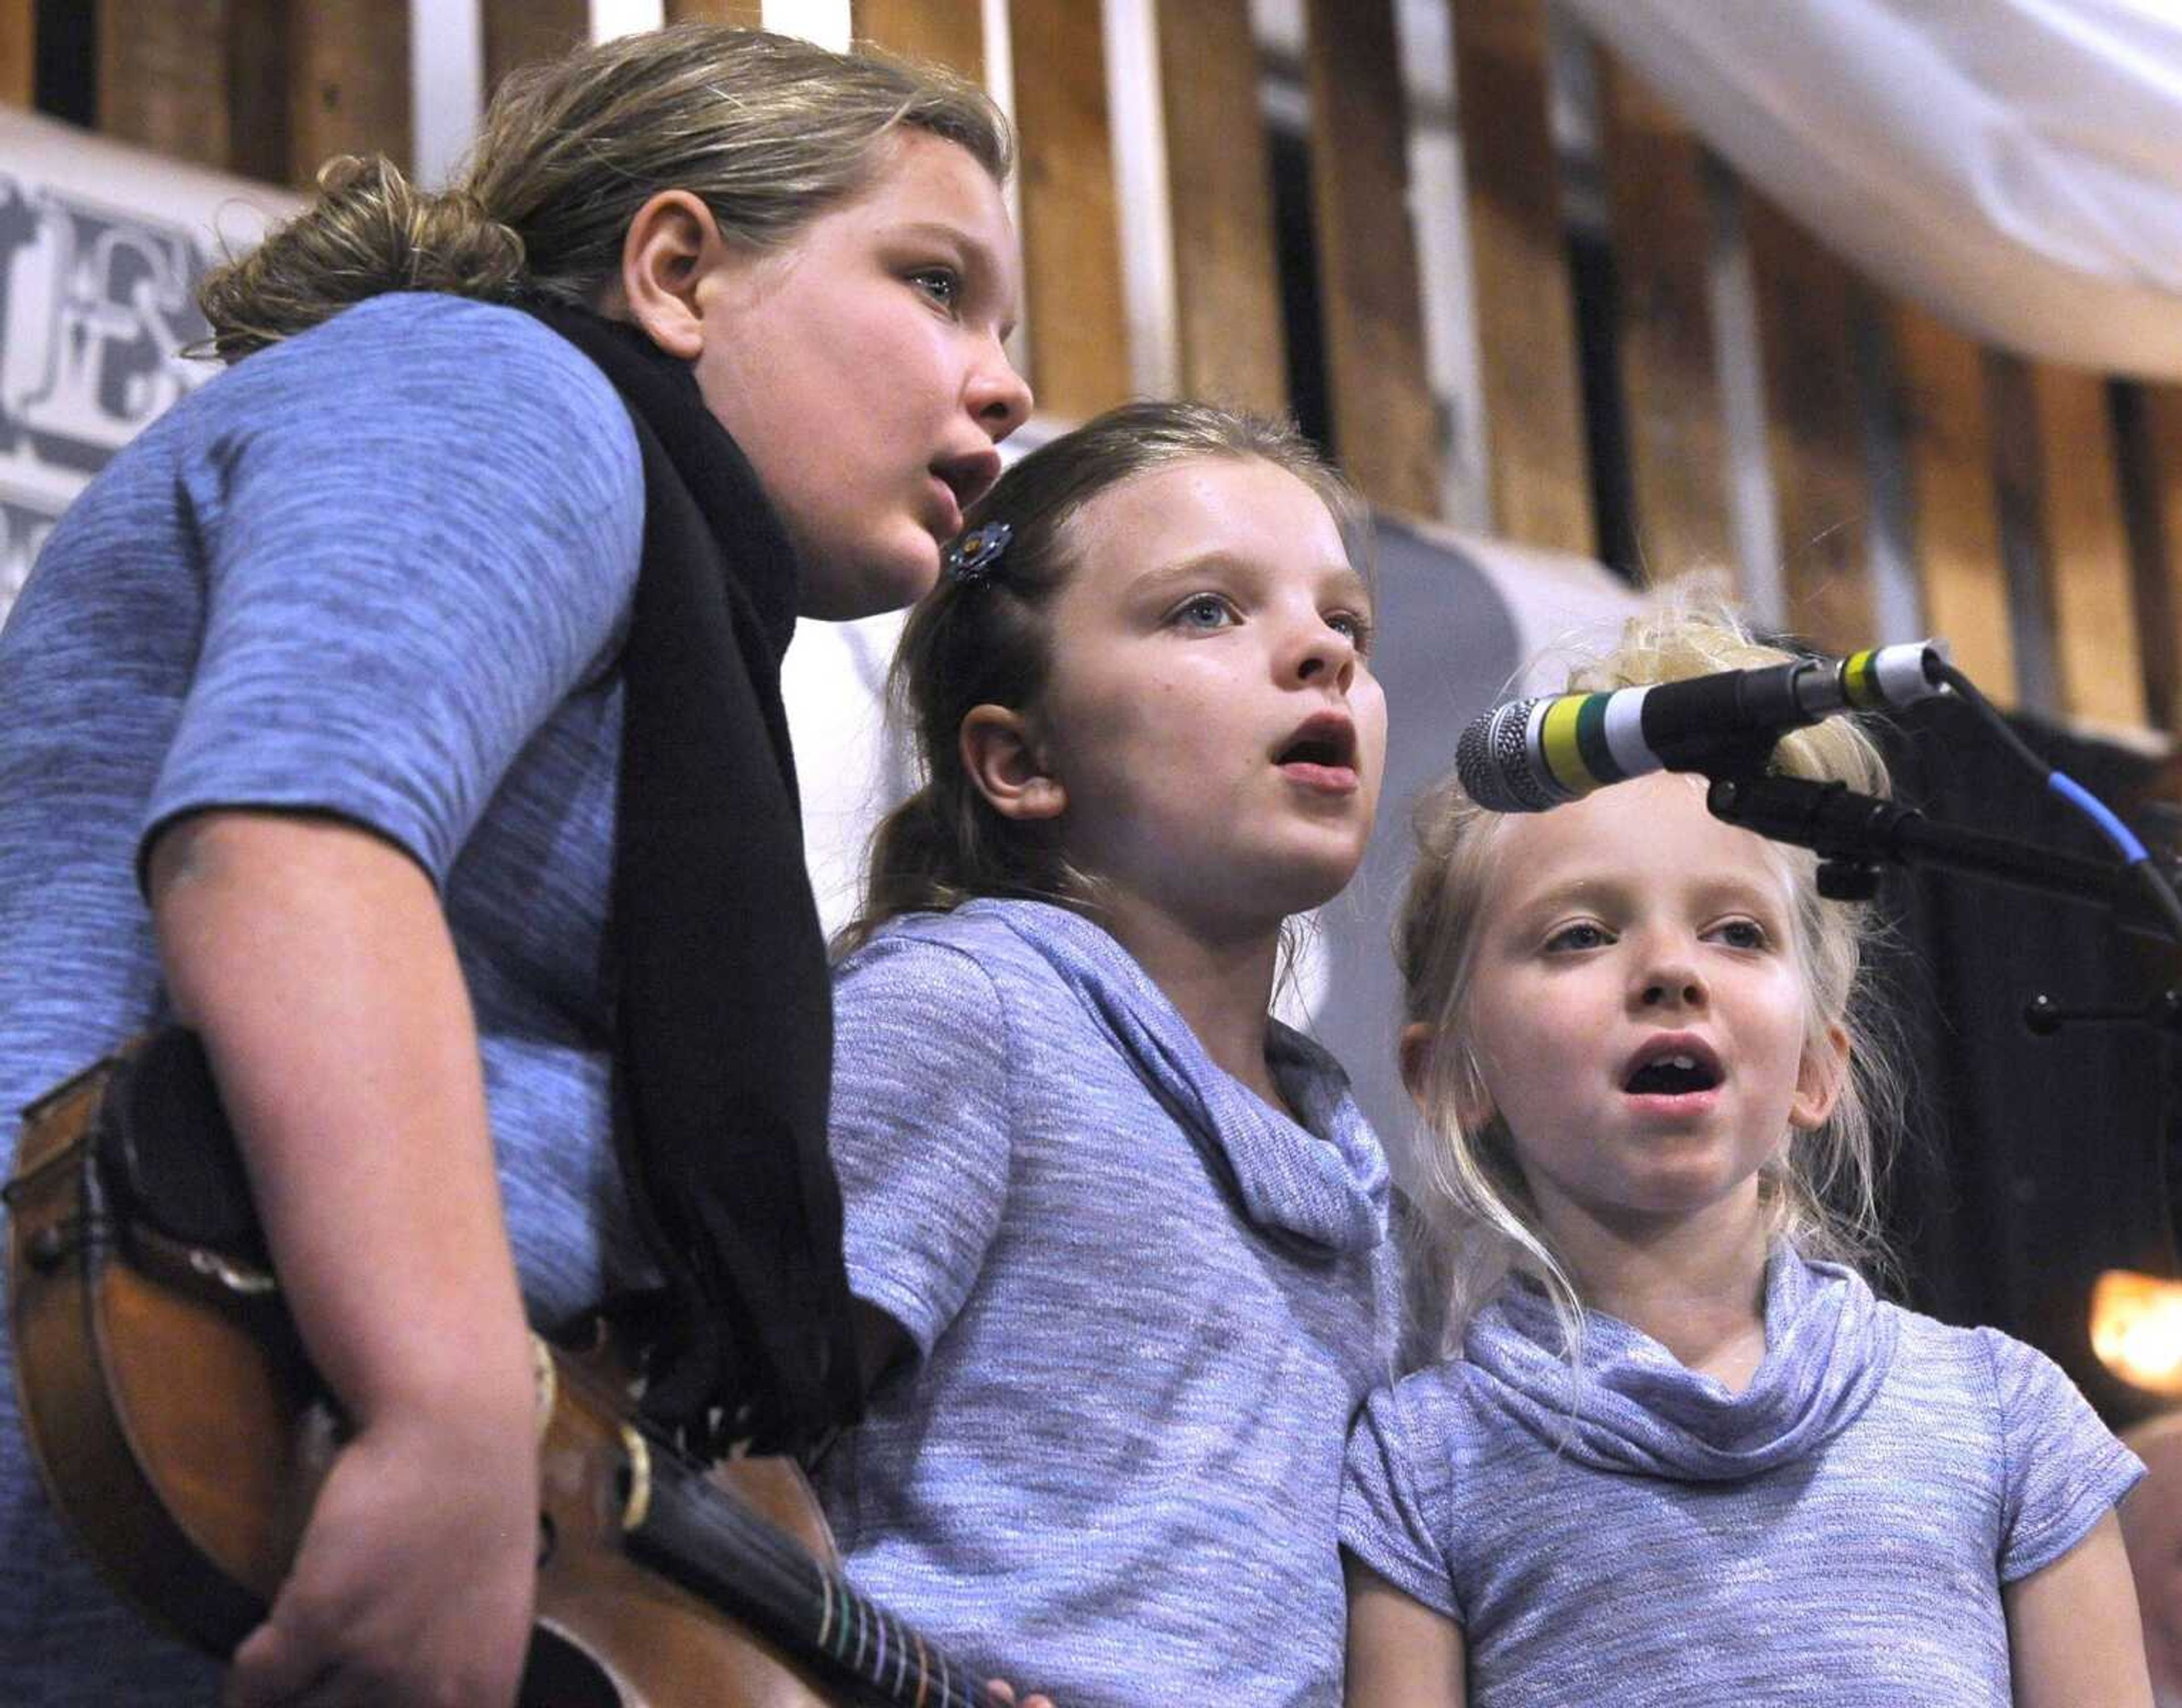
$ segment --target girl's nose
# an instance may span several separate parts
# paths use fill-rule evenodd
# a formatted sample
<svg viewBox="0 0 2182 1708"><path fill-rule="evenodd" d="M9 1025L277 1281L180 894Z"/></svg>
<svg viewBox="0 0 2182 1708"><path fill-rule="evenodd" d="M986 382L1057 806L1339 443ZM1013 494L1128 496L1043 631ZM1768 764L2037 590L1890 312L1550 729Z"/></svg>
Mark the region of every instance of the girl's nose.
<svg viewBox="0 0 2182 1708"><path fill-rule="evenodd" d="M1670 955L1657 958L1637 982L1637 1005L1641 1009L1672 1011L1687 1009L1703 1009L1709 997L1701 976L1686 958Z"/></svg>
<svg viewBox="0 0 2182 1708"><path fill-rule="evenodd" d="M1334 686L1346 692L1356 672L1357 649L1353 638L1314 616L1297 644L1294 657L1294 677L1305 684Z"/></svg>
<svg viewBox="0 0 2182 1708"><path fill-rule="evenodd" d="M966 401L970 412L995 444L1006 438L1029 418L1033 396L1027 384L1016 369L996 335L971 376Z"/></svg>

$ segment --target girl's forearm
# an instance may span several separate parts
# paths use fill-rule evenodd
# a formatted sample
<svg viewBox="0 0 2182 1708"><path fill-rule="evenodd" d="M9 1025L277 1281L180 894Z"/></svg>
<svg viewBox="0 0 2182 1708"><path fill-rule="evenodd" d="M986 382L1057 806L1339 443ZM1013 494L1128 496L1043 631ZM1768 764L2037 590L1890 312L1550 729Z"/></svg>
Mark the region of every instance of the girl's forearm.
<svg viewBox="0 0 2182 1708"><path fill-rule="evenodd" d="M346 823L319 817L218 811L181 821L163 833L152 855L150 887L161 955L176 1009L203 1036L234 1126L286 1300L318 1369L360 1428L389 1408L468 1416L484 1429L518 1423L529 1401L528 1339L500 1204L474 1018L438 898L426 874L395 847Z"/></svg>

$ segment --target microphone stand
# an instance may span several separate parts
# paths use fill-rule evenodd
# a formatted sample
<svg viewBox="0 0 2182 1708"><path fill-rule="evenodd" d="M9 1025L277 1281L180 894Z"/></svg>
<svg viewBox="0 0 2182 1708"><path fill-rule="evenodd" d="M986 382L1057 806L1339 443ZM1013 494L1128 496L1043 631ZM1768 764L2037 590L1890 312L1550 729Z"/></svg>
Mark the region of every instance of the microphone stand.
<svg viewBox="0 0 2182 1708"><path fill-rule="evenodd" d="M2173 928L2124 868L1929 819L1916 809L1852 792L1842 782L1739 772L1714 776L1706 799L1713 815L1771 839L1811 849L1820 856L1817 887L1830 899L1869 900L1876 893L1881 864L1934 866L2042 893L2065 901L2102 905L2125 931L2174 942ZM2170 988L2140 1009L2063 1009L2041 994L2030 1000L2024 1023L2035 1035L2048 1036L2068 1023L2138 1024L2182 1032L2182 992Z"/></svg>

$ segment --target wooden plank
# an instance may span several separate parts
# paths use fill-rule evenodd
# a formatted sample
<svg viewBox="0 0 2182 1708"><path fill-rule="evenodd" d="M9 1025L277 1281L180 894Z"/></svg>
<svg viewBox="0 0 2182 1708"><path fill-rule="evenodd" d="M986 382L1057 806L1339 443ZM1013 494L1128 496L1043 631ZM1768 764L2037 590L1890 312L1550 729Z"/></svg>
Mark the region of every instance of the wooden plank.
<svg viewBox="0 0 2182 1708"><path fill-rule="evenodd" d="M483 0L482 11L484 69L486 89L489 94L511 69L535 61L557 58L588 40L590 0Z"/></svg>
<svg viewBox="0 0 2182 1708"><path fill-rule="evenodd" d="M853 0L851 9L852 30L857 41L868 41L895 55L944 65L982 84L985 80L983 26L980 0Z"/></svg>
<svg viewBox="0 0 2182 1708"><path fill-rule="evenodd" d="M1790 627L1828 651L1848 651L1872 644L1874 618L1869 546L1871 499L1854 376L1857 367L1853 318L1864 304L1864 288L1844 264L1754 192L1747 199L1747 228L1757 290L1766 398L1768 447L1780 518Z"/></svg>
<svg viewBox="0 0 2182 1708"><path fill-rule="evenodd" d="M36 0L0 0L0 102L27 109L36 104Z"/></svg>
<svg viewBox="0 0 2182 1708"><path fill-rule="evenodd" d="M291 16L290 62L291 81L290 158L291 179L299 185L310 184L324 161L335 155L385 153L405 173L413 170L407 0L321 0L321 3L295 7Z"/></svg>
<svg viewBox="0 0 2182 1708"><path fill-rule="evenodd" d="M687 21L718 22L753 28L761 26L762 0L666 0L662 11L665 22L670 25Z"/></svg>
<svg viewBox="0 0 2182 1708"><path fill-rule="evenodd" d="M1108 116L1103 33L1099 8L1077 0L1016 0L1011 14L1014 78L1021 155L1022 225L1032 381L1041 412L1067 420L1082 420L1128 399L1131 379Z"/></svg>
<svg viewBox="0 0 2182 1708"><path fill-rule="evenodd" d="M1557 190L1559 174L1549 128L1544 0L1454 0L1459 127L1461 133L1493 519L1496 530L1521 542L1589 554L1596 550L1574 312Z"/></svg>
<svg viewBox="0 0 2182 1708"><path fill-rule="evenodd" d="M1996 347L1982 351L2002 556L2008 571L2008 603L2018 704L2026 712L2053 719L2062 715L2048 552L2044 518L2044 470L2035 395L2028 364Z"/></svg>
<svg viewBox="0 0 2182 1708"><path fill-rule="evenodd" d="M219 169L228 165L230 138L227 63L224 49L230 22L225 0L97 0L96 31L97 127L101 133L174 158Z"/></svg>
<svg viewBox="0 0 2182 1708"><path fill-rule="evenodd" d="M1954 662L1996 704L2013 705L2017 698L2015 662L1993 469L1994 448L1989 426L1980 354L1976 345L1914 306L1901 302L1891 309L1891 325L1897 360L1896 380L1920 590L1927 631L1948 641Z"/></svg>
<svg viewBox="0 0 2182 1708"><path fill-rule="evenodd" d="M87 47L97 129L103 134L178 160L285 182L287 86L285 0L97 0Z"/></svg>
<svg viewBox="0 0 2182 1708"><path fill-rule="evenodd" d="M274 184L289 181L291 158L291 17L296 9L289 0L228 0L227 58L229 129L228 170Z"/></svg>
<svg viewBox="0 0 2182 1708"><path fill-rule="evenodd" d="M1269 153L1259 102L1259 59L1248 0L1162 0L1155 8L1176 276L1182 389L1185 393L1273 413L1287 407L1287 373L1274 236Z"/></svg>
<svg viewBox="0 0 2182 1708"><path fill-rule="evenodd" d="M2182 520L2182 471L2174 460L2182 451L2182 399L2172 386L2116 381L2111 389L2117 462L2148 715L2153 726L2173 734L2182 728L2182 580L2176 574L2175 525Z"/></svg>
<svg viewBox="0 0 2182 1708"><path fill-rule="evenodd" d="M2062 710L2072 716L2113 725L2139 727L2147 722L2147 705L2118 472L2104 383L2098 376L2041 364L2031 370L2042 470L2043 526Z"/></svg>
<svg viewBox="0 0 2182 1708"><path fill-rule="evenodd" d="M1604 163L1618 292L1618 348L1641 560L1651 581L1702 567L1733 576L1735 565L1723 411L1706 264L1712 239L1702 145L1675 112L1643 83L1600 54Z"/></svg>
<svg viewBox="0 0 2182 1708"><path fill-rule="evenodd" d="M1306 52L1311 122L1311 174L1334 451L1350 476L1373 502L1428 517L1440 514L1440 428L1428 384L1415 236L1409 224L1405 108L1393 0L1308 0Z"/></svg>
<svg viewBox="0 0 2182 1708"><path fill-rule="evenodd" d="M2182 734L2182 385L2146 385L2139 389L2133 456L2141 498L2140 526L2132 532L2138 543L2138 602L2146 657L2148 701L2153 722L2172 733Z"/></svg>

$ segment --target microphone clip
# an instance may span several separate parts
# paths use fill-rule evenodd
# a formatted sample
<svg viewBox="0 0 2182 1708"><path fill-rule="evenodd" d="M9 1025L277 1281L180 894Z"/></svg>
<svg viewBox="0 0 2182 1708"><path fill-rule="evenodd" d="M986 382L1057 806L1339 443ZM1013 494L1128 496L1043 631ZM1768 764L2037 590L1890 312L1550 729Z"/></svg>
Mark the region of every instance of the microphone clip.
<svg viewBox="0 0 2182 1708"><path fill-rule="evenodd" d="M1825 899L1865 904L1875 899L1879 893L1881 874L1876 863L1841 859L1821 860L1815 872L1815 886L1819 895Z"/></svg>
<svg viewBox="0 0 2182 1708"><path fill-rule="evenodd" d="M1850 791L1844 783L1777 776L1718 777L1708 790L1708 806L1714 816L1774 840L1811 849L1820 857L1820 893L1836 899L1867 900L1875 893L1877 871L1883 866L1928 865L2033 890L2068 903L2103 905L2122 928L2173 940L2164 918L2151 907L2126 868L1930 820L1915 808Z"/></svg>

